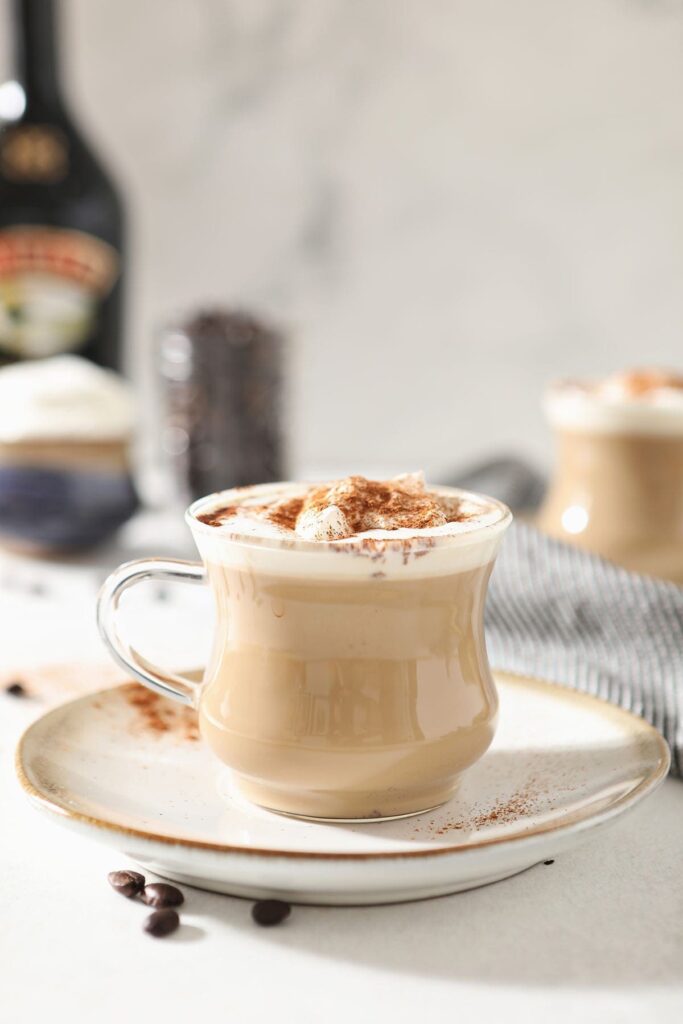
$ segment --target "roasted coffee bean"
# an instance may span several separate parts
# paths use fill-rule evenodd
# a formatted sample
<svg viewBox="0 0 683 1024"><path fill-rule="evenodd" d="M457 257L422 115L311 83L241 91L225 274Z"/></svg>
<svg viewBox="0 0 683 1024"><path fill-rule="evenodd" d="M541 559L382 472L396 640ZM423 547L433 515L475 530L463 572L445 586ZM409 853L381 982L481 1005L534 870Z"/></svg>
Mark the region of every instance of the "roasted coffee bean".
<svg viewBox="0 0 683 1024"><path fill-rule="evenodd" d="M549 859L544 861L544 865L550 865L554 864L554 859Z"/></svg>
<svg viewBox="0 0 683 1024"><path fill-rule="evenodd" d="M137 872L128 870L111 871L108 875L108 880L110 884L117 892L126 897L131 898L135 896L143 890L145 883L145 879L143 875Z"/></svg>
<svg viewBox="0 0 683 1024"><path fill-rule="evenodd" d="M180 921L179 916L175 910L166 908L155 911L146 918L143 925L144 931L155 937L164 937L172 933L178 928Z"/></svg>
<svg viewBox="0 0 683 1024"><path fill-rule="evenodd" d="M15 681L5 686L5 693L11 696L20 698L25 697L28 695L26 688L20 681Z"/></svg>
<svg viewBox="0 0 683 1024"><path fill-rule="evenodd" d="M181 891L174 886L164 883L153 883L145 886L141 894L142 901L150 906L161 908L173 907L181 905L184 901L184 897Z"/></svg>
<svg viewBox="0 0 683 1024"><path fill-rule="evenodd" d="M271 899L267 900L259 901L252 906L252 917L255 922L261 926L271 926L279 924L289 916L291 911L290 905L283 901Z"/></svg>

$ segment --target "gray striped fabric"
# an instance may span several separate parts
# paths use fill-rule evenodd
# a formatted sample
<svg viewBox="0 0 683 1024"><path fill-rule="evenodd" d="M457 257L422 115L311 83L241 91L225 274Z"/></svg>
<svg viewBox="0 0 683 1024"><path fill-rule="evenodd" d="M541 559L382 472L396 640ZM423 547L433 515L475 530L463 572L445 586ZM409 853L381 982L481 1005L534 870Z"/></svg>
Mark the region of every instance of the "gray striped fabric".
<svg viewBox="0 0 683 1024"><path fill-rule="evenodd" d="M487 607L487 642L492 666L535 675L594 694L643 716L663 734L672 750L672 774L683 776L683 587L625 571L599 558L549 538L526 524L514 523L504 541L493 575Z"/></svg>

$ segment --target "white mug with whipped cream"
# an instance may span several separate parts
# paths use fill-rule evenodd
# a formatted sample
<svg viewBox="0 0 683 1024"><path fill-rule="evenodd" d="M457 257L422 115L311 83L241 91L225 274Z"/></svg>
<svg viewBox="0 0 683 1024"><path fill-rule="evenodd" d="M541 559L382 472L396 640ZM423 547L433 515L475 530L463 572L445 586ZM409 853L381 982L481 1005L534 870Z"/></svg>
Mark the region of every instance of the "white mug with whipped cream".
<svg viewBox="0 0 683 1024"><path fill-rule="evenodd" d="M70 552L88 547L106 539L132 515L138 504L131 471L130 448L136 422L136 408L131 385L119 375L76 355L64 355L25 361L0 368L0 539L3 544L34 553Z"/></svg>
<svg viewBox="0 0 683 1024"><path fill-rule="evenodd" d="M382 819L416 814L448 800L464 770L484 754L494 736L498 699L486 656L483 617L487 585L499 544L511 518L508 508L492 499L447 488L427 488L420 474L379 482L356 477L321 485L294 483L262 485L223 492L195 501L186 516L204 564L154 559L122 565L105 583L97 605L101 634L118 661L151 689L198 708L201 735L221 761L231 768L241 793L262 807L296 816L340 820ZM134 583L148 578L210 583L217 611L213 648L201 684L164 672L138 656L118 631L116 612L121 594Z"/></svg>

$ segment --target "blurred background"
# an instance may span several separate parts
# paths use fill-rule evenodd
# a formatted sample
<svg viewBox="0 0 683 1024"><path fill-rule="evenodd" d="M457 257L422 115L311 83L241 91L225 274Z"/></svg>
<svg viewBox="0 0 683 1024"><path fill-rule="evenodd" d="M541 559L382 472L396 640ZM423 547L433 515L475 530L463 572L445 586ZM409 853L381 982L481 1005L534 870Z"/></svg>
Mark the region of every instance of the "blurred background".
<svg viewBox="0 0 683 1024"><path fill-rule="evenodd" d="M116 182L128 214L125 360L144 390L147 421L153 420L153 342L162 326L179 313L207 302L248 306L284 327L293 342L287 426L293 473L426 469L433 480L477 458L515 450L543 464L550 458L550 441L538 407L541 387L554 375L604 373L624 365L680 362L683 270L683 3L673 0L515 0L192 0L66 0L60 5L62 76L71 111ZM8 31L1 31L0 78L10 77ZM9 22L9 0L0 0L0 25Z"/></svg>

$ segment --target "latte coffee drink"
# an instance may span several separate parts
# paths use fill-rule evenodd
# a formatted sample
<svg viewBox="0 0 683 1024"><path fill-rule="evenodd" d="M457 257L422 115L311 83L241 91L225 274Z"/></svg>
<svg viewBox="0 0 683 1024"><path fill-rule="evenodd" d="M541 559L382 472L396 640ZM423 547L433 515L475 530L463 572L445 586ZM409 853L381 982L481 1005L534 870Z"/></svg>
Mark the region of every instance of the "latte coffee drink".
<svg viewBox="0 0 683 1024"><path fill-rule="evenodd" d="M356 478L320 487L268 487L232 493L195 511L205 530L197 534L218 608L216 640L200 703L200 732L217 755L234 769L244 795L263 806L300 815L350 819L397 816L435 806L448 799L461 772L485 753L494 733L497 701L486 659L483 631L484 599L499 530L509 516L498 504L425 489L419 477L378 484ZM220 539L230 534L263 541L247 560L221 548Z"/></svg>
<svg viewBox="0 0 683 1024"><path fill-rule="evenodd" d="M543 530L563 540L595 552L634 571L683 582L683 377L654 369L621 373L599 382L561 382L548 389L544 408L556 434L557 456L555 472L536 524Z"/></svg>
<svg viewBox="0 0 683 1024"><path fill-rule="evenodd" d="M230 767L241 794L267 809L304 817L343 820L381 819L418 813L447 801L462 773L485 753L495 732L498 699L486 655L483 619L487 585L498 547L511 518L507 508L493 499L445 488L427 488L420 474L381 482L355 477L324 484L269 484L227 491L195 502L187 515L214 596L217 612L213 648L198 694L187 681L152 670L121 641L110 618L120 591L140 577L201 578L202 568L154 560L120 568L107 583L100 602L100 627L112 650L144 683L198 706L201 736L221 761Z"/></svg>

